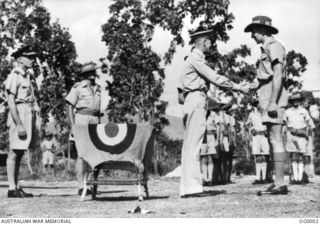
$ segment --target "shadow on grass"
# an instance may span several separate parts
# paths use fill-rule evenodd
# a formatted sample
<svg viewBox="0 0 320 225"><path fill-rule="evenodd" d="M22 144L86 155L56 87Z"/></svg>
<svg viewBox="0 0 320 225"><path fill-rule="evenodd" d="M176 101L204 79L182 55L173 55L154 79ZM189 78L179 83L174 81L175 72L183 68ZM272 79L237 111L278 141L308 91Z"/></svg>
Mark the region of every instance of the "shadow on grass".
<svg viewBox="0 0 320 225"><path fill-rule="evenodd" d="M76 193L74 194L42 194L34 195L34 197L70 197L79 196L80 199L80 196ZM97 195L99 195L103 193L108 193L110 194L115 193L119 193L128 192L125 190L116 190L114 191L108 191L100 192L98 191ZM88 197L91 198L91 195L87 195L86 198Z"/></svg>
<svg viewBox="0 0 320 225"><path fill-rule="evenodd" d="M222 194L226 194L228 192L224 190L212 190L208 191L205 191L201 193L199 193L187 195L181 198L186 198L186 199L190 198L194 198L209 197L218 195Z"/></svg>
<svg viewBox="0 0 320 225"><path fill-rule="evenodd" d="M138 197L136 196L120 196L118 197L103 197L97 198L93 201L138 201ZM146 197L144 197L144 199L145 201L161 199L166 199L170 197L168 196L152 196L148 198Z"/></svg>
<svg viewBox="0 0 320 225"><path fill-rule="evenodd" d="M78 188L74 186L67 187L63 186L65 187L55 186L22 186L22 188L38 189L63 189ZM6 185L2 184L1 186L0 184L0 188L8 188L8 185Z"/></svg>

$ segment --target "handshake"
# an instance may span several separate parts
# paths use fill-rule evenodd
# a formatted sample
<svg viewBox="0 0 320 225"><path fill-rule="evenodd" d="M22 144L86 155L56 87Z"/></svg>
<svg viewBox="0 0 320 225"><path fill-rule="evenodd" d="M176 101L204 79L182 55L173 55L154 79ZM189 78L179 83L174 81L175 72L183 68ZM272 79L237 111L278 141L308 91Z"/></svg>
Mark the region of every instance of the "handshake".
<svg viewBox="0 0 320 225"><path fill-rule="evenodd" d="M259 84L259 82L258 81L249 83L250 82L244 81L243 81L238 84L235 84L234 82L234 88L232 89L243 92L244 93L249 93L249 92L254 90L258 88Z"/></svg>

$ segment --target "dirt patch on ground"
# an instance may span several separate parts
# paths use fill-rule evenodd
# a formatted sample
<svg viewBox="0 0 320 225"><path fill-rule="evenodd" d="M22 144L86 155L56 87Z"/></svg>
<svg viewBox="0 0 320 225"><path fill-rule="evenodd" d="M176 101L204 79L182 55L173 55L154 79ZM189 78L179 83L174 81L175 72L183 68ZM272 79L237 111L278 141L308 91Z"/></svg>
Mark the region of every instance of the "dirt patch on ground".
<svg viewBox="0 0 320 225"><path fill-rule="evenodd" d="M81 202L77 193L77 185L76 181L58 182L32 181L20 181L25 190L36 195L34 198L26 199L9 199L6 197L7 193L7 182L0 180L0 217L57 217L62 218L66 217L71 218L87 217L92 218L111 217L115 218L140 217L159 217L172 218L179 217L240 218L246 218L251 217L258 218L265 217L269 218L280 217L284 218L311 217L320 217L320 177L318 176L310 179L311 183L307 185L289 185L289 194L285 196L256 196L257 191L265 189L266 185L250 185L254 178L253 176L246 176L242 177L234 177L235 184L206 187L205 190L208 191L208 196L197 198L181 199L179 195L179 178L150 178L149 184L150 198L142 202L138 202L136 194L137 190L135 186L99 186L98 190L100 193L94 201L89 196L85 198L85 201ZM154 211L154 213L144 215L140 214L129 214L128 211L138 207Z"/></svg>

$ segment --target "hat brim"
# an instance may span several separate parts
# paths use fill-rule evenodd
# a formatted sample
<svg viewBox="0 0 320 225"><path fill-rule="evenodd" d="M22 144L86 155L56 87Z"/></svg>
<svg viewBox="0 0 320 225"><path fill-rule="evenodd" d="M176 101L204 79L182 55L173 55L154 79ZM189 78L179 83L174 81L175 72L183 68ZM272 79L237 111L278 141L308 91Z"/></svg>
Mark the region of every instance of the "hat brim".
<svg viewBox="0 0 320 225"><path fill-rule="evenodd" d="M213 29L209 30L208 30L196 32L192 34L190 34L190 38L193 38L203 36L209 36L213 31Z"/></svg>
<svg viewBox="0 0 320 225"><path fill-rule="evenodd" d="M275 28L275 27L263 24L253 23L249 24L244 30L244 32L252 32L254 28L259 27L263 27L269 30L271 34L276 34L278 33L278 29Z"/></svg>
<svg viewBox="0 0 320 225"><path fill-rule="evenodd" d="M302 97L296 97L292 98L289 98L288 101L301 100L304 98Z"/></svg>
<svg viewBox="0 0 320 225"><path fill-rule="evenodd" d="M93 67L89 69L87 69L82 71L77 74L79 76L81 76L91 72L95 71L100 67Z"/></svg>

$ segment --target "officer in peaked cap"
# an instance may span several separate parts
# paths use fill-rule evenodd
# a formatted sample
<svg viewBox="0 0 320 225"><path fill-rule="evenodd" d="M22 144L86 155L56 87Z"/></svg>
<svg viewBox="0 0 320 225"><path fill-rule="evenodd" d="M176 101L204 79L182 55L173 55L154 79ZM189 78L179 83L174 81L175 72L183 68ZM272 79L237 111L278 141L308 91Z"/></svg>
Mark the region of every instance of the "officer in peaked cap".
<svg viewBox="0 0 320 225"><path fill-rule="evenodd" d="M23 46L21 47L11 54L12 57L16 59L20 58L18 57L22 57L31 58L32 59L36 57L37 53L32 50L31 46L27 45L28 46Z"/></svg>
<svg viewBox="0 0 320 225"><path fill-rule="evenodd" d="M237 91L248 92L249 87L242 84L238 84L234 83L224 76L218 75L216 71L209 67L205 59L205 53L209 51L212 45L211 37L213 30L204 29L202 26L190 34L194 47L191 53L184 63L178 86L179 96L179 102L183 104L184 118L186 118L186 128L182 150L181 170L180 193L180 197L191 197L197 196L203 192L202 179L199 162L199 154L206 128L206 115L207 111L206 107L207 103L207 93L208 89L207 82L211 83L218 86Z"/></svg>
<svg viewBox="0 0 320 225"><path fill-rule="evenodd" d="M18 179L20 163L24 152L34 147L34 139L33 137L35 129L35 104L36 104L34 91L36 90L30 74L28 71L33 65L36 53L32 51L31 46L25 46L12 53L12 57L16 60L16 65L8 76L5 82L5 88L7 93L8 99L9 112L7 124L9 128L9 138L10 148L7 160L7 173L9 188L7 196L10 198L16 198L33 197L33 195L25 192L18 184Z"/></svg>

